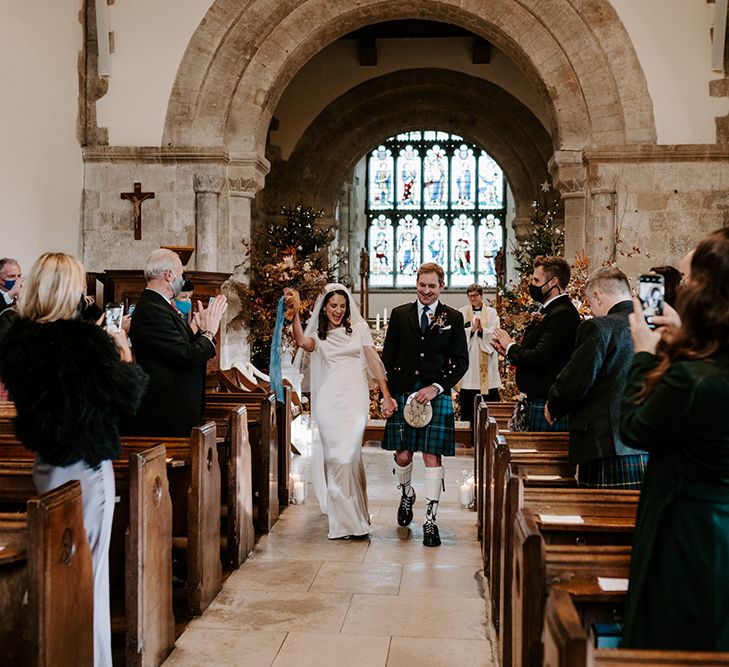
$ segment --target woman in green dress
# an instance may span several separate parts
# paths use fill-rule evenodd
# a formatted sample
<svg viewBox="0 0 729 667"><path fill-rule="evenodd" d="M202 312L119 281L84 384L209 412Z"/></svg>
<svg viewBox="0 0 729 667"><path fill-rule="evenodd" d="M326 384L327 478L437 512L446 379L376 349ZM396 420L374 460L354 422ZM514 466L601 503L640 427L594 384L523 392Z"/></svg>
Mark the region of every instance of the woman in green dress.
<svg viewBox="0 0 729 667"><path fill-rule="evenodd" d="M621 432L625 444L651 452L642 490L632 556L623 646L634 648L729 651L729 227L712 233L697 246L691 265L691 273L678 298L677 312L669 308L661 328L652 332L643 321L638 300L631 322L636 355L631 369L622 407Z"/></svg>

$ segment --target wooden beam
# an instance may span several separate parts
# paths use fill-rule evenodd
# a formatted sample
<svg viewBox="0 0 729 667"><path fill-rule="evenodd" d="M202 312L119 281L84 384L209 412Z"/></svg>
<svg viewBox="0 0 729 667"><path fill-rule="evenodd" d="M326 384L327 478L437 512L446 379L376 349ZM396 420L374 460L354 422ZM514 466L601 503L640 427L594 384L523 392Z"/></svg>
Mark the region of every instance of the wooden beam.
<svg viewBox="0 0 729 667"><path fill-rule="evenodd" d="M491 52L491 43L481 37L474 37L473 54L473 64L490 64Z"/></svg>
<svg viewBox="0 0 729 667"><path fill-rule="evenodd" d="M377 66L378 62L377 53L376 39L373 32L360 36L358 51L360 66Z"/></svg>

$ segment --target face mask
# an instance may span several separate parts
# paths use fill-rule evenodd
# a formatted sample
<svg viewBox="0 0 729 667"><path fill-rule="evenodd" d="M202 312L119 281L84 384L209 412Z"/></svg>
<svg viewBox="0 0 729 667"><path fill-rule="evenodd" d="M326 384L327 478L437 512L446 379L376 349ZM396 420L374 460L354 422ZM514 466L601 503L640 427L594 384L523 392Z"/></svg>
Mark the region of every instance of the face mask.
<svg viewBox="0 0 729 667"><path fill-rule="evenodd" d="M6 280L4 281L4 285L7 291L11 291L14 286L16 282L15 278L12 280Z"/></svg>
<svg viewBox="0 0 729 667"><path fill-rule="evenodd" d="M171 287L173 294L173 298L176 298L181 293L184 282L183 278L175 276L175 280L171 283Z"/></svg>
<svg viewBox="0 0 729 667"><path fill-rule="evenodd" d="M175 300L175 305L180 312L185 315L189 313L191 309L192 303L191 301L185 301Z"/></svg>
<svg viewBox="0 0 729 667"><path fill-rule="evenodd" d="M542 288L547 284L546 282L542 285L535 285L531 284L528 286L529 292L531 298L538 303L544 303L546 295ZM547 293L552 290L550 289Z"/></svg>

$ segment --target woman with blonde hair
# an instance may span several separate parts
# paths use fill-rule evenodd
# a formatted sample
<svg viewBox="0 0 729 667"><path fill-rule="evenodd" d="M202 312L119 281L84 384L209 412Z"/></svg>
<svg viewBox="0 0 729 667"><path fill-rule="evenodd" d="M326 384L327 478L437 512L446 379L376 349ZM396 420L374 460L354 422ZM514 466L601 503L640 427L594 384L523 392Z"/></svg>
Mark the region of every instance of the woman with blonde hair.
<svg viewBox="0 0 729 667"><path fill-rule="evenodd" d="M120 455L119 421L136 410L147 382L146 374L133 362L125 332L107 333L95 324L80 317L85 297L85 270L78 260L64 253L45 253L33 265L18 300L18 317L5 334L0 352L0 375L17 409L16 434L23 444L35 452L34 481L39 495L73 480L79 480L82 488L84 523L92 556L94 580L94 665L106 667L112 665L111 650L108 556L115 499L115 487L112 460Z"/></svg>
<svg viewBox="0 0 729 667"><path fill-rule="evenodd" d="M710 234L697 246L691 262L691 280L678 292L676 325L652 332L641 315L638 300L630 317L635 353L621 409L621 436L626 445L651 452L641 495L632 555L623 645L632 648L689 650L694 651L729 651L729 409L729 227Z"/></svg>

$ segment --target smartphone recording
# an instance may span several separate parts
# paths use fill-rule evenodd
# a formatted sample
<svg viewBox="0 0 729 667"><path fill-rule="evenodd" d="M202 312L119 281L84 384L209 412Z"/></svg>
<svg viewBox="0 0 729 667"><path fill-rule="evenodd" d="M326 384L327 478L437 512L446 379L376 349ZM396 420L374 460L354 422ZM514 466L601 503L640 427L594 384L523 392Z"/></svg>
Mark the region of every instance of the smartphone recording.
<svg viewBox="0 0 729 667"><path fill-rule="evenodd" d="M106 305L105 312L106 328L107 332L114 333L119 333L122 329L122 323L124 312L124 303L111 303Z"/></svg>
<svg viewBox="0 0 729 667"><path fill-rule="evenodd" d="M657 274L645 274L640 276L639 281L638 295L642 305L643 311L643 315L649 327L655 328L654 317L663 315L664 293L665 293L664 276Z"/></svg>

